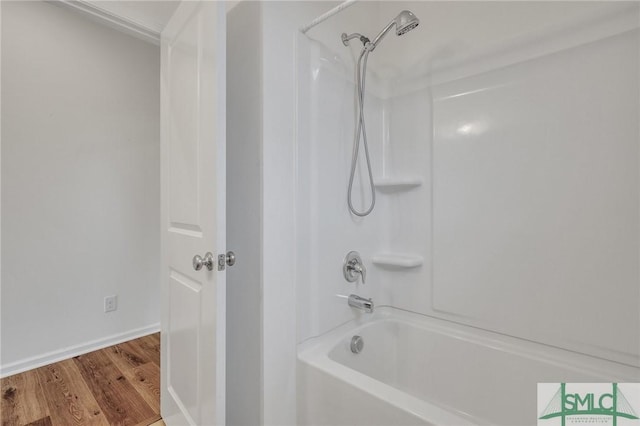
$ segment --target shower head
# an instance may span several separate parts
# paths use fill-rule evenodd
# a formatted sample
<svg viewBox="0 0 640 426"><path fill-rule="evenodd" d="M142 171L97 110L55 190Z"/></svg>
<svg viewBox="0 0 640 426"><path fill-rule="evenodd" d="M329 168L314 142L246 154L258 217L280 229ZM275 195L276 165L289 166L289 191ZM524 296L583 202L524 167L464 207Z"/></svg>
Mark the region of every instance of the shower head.
<svg viewBox="0 0 640 426"><path fill-rule="evenodd" d="M395 19L396 31L396 35L400 36L404 34L418 26L420 21L412 12L408 10L403 10Z"/></svg>
<svg viewBox="0 0 640 426"><path fill-rule="evenodd" d="M395 26L396 28L396 35L399 36L403 35L418 26L420 21L415 14L408 10L404 10L396 17L374 38L369 47L369 51L373 51L388 32Z"/></svg>

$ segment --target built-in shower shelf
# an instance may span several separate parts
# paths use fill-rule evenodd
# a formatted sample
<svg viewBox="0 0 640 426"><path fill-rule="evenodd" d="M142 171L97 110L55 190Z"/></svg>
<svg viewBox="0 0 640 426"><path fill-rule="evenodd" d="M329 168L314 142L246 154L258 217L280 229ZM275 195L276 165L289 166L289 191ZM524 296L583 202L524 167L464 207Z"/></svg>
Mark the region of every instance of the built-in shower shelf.
<svg viewBox="0 0 640 426"><path fill-rule="evenodd" d="M401 254L385 253L372 256L372 262L377 265L390 267L401 268L412 268L417 267L423 264L423 258L418 255L406 254Z"/></svg>
<svg viewBox="0 0 640 426"><path fill-rule="evenodd" d="M375 180L375 186L378 190L386 192L394 192L405 191L422 185L422 180L417 177L386 177Z"/></svg>

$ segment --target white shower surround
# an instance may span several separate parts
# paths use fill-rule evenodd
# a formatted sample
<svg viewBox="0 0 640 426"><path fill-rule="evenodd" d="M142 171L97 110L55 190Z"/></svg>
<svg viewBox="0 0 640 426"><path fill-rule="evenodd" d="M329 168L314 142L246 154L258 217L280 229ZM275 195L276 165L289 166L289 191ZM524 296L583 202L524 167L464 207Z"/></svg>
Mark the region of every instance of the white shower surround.
<svg viewBox="0 0 640 426"><path fill-rule="evenodd" d="M500 3L501 9L517 30L497 21L485 23L488 32L473 40L468 35L483 25L471 21L458 40L446 32L447 14L460 13L467 7L482 13L482 2L364 2L336 15L298 39L297 248L298 341L299 345L298 418L307 424L323 424L307 415L324 407L328 425L353 420L348 412L334 409L343 400L359 400L358 389L366 388L375 394L362 408L383 407L376 424L383 424L386 396L399 392L371 371L354 374L366 366L346 367L327 355L335 328L348 322L365 323L372 318L347 306L346 296L352 293L372 298L377 305L393 306L422 315L455 322L466 333L523 343L522 352L538 352L542 358L573 354L559 363L564 366L574 356L612 366L602 374L562 374L570 370L536 369L548 381L586 380L598 376L600 381L637 381L640 374L640 292L639 137L637 119L640 113L638 73L639 5L598 2L576 4L526 3ZM351 218L346 207L346 186L354 124L353 61L358 48L346 49L339 42L339 33L357 31L371 36L400 9L431 8L431 16L414 9L423 24L402 38L391 37L372 54L365 107L375 180L401 180L412 184L378 192L376 210L364 220ZM359 251L368 270L367 285L344 282L341 274L342 258L350 249ZM415 352L426 359L433 350L428 333L412 333ZM404 256L395 267L372 261L390 254ZM481 360L500 359L504 354L484 348ZM536 32L536 24L556 7L561 8ZM533 392L514 382L514 396ZM472 422L499 422L478 416ZM439 58L438 46L451 49ZM428 26L435 15L443 22ZM420 372L420 362L408 364Z"/></svg>

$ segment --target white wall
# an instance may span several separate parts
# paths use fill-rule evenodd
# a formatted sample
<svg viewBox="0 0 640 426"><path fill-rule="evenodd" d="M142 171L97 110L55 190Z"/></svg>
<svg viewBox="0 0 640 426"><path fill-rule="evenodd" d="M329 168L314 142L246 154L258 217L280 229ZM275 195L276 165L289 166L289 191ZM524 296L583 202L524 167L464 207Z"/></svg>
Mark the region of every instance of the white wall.
<svg viewBox="0 0 640 426"><path fill-rule="evenodd" d="M249 396L247 404L228 406L230 422L237 424L255 418L255 395L251 389L255 384L255 348L259 346L259 371L260 425L296 425L296 294L298 287L296 272L299 268L295 242L296 134L296 44L299 27L334 6L337 2L243 2L230 9L228 17L230 67L240 67L234 70L229 69L229 169L237 166L242 169L231 170L228 177L232 193L228 201L243 211L235 218L228 217L230 249L232 240L243 253L238 259L238 266L248 261L250 270L229 272L229 286L228 311L239 309L237 313L229 313L229 349L246 347L248 352L228 364L228 377L239 377L239 383L231 384L227 389L230 394L241 395L244 387ZM252 320L259 321L259 343L250 340L255 336ZM241 370L243 361L251 363L240 376L234 376L233 371ZM242 333L246 326L251 334L231 336L234 332ZM258 184L260 205L256 205L256 188ZM254 317L258 308L259 319Z"/></svg>
<svg viewBox="0 0 640 426"><path fill-rule="evenodd" d="M255 41L262 36L262 3L242 1L227 12L227 230L227 247L237 255L237 265L227 269L227 354L226 421L229 426L261 425L262 375L261 351L262 345L262 293L261 261L262 257L262 140L262 107L263 103L261 65L262 57L261 44Z"/></svg>
<svg viewBox="0 0 640 426"><path fill-rule="evenodd" d="M506 4L493 26L490 4L382 2L377 16L366 2L346 10L378 18L380 27L403 8L413 9L423 21L418 28L402 37L389 36L372 54L367 120L373 151L374 174L419 179L423 185L394 193L379 191L377 209L361 223L347 221L345 190L353 126L349 113L353 101L352 78L353 64L331 37L343 31L359 31L358 22L336 25L338 18L325 22L302 43L299 100L298 193L299 257L307 256L298 274L298 341L320 334L362 313L347 308L343 295L353 292L372 297L377 305L389 305L637 366L640 341L639 281L638 140L638 5L576 4ZM367 285L348 284L340 274L346 247L359 250L368 269ZM371 257L381 251L422 257L423 265L411 269L373 265ZM473 11L490 17L471 21L464 31L449 32L447 22L456 27L460 16L476 16Z"/></svg>
<svg viewBox="0 0 640 426"><path fill-rule="evenodd" d="M2 209L2 373L6 374L98 345L157 329L159 318L159 51L157 47L90 21L71 11L41 2L2 2ZM107 314L103 313L103 298L109 295L118 295L118 311Z"/></svg>
<svg viewBox="0 0 640 426"><path fill-rule="evenodd" d="M296 271L298 267L295 245L295 205L294 201L296 136L295 131L296 105L296 75L295 44L299 26L332 7L332 2L266 2L263 6L262 68L263 110L262 128L263 134L263 178L262 182L263 242L262 270L263 276L262 337L263 387L263 425L296 425L296 316Z"/></svg>
<svg viewBox="0 0 640 426"><path fill-rule="evenodd" d="M390 36L380 46L372 63L376 73L385 78L392 78L402 74L416 75L425 73L441 63L465 60L494 48L504 49L510 45L518 50L526 46L533 39L539 40L546 35L561 33L566 36L580 27L597 27L602 21L618 15L635 18L632 2L591 1L587 2L562 1L540 2L502 2L480 1L475 2L455 1L436 2L426 1L381 1L377 24L380 29L403 9L412 10L420 20L419 28L400 37ZM550 43L559 46L563 43L556 38Z"/></svg>
<svg viewBox="0 0 640 426"><path fill-rule="evenodd" d="M373 58L368 108L373 117L371 123L380 133L372 137L372 149L377 154L383 152L383 158L374 158L375 174L419 176L424 180L422 186L405 193L379 195L378 209L368 222L351 222L346 211L346 185L351 145L349 111L353 101L352 82L353 50L350 54L339 42L339 33L357 31L372 34L390 19L377 3L363 2L349 8L309 32L312 41L298 39L298 28L334 5L329 3L299 2L264 2L260 13L262 40L259 51L246 52L262 56L258 64L247 62L261 77L260 89L253 81L244 83L248 92L260 92L249 103L250 122L255 121L254 101L260 101L261 129L260 176L252 172L236 177L260 180L261 209L253 213L262 217L260 240L256 236L252 243L260 245L259 257L261 280L261 424L295 424L295 366L296 343L360 314L346 306L343 296L355 291L374 298L375 303L405 307L414 302L424 314L430 312L431 216L431 94L419 91L429 87L429 78L413 81L406 87ZM370 265L372 254L383 250L417 253L424 257L424 265L405 272ZM342 259L348 249L360 250L369 269L369 282L365 285L347 284L341 276ZM309 91L296 94L296 78L321 79L312 103ZM312 57L323 65L307 69L297 68L300 60L308 60ZM430 71L428 58L409 71ZM298 120L313 109L320 121ZM255 137L249 129L240 129L241 120L236 123L240 135ZM244 149L255 146L254 141L247 141L235 154L242 155ZM404 113L417 109L420 114L409 120ZM389 35L387 51L399 40ZM238 183L253 195L253 184ZM419 55L425 52L411 50L396 54ZM492 39L481 47L487 49L500 41ZM249 163L254 164L254 153L247 152ZM406 5L390 3L398 11ZM407 125L408 134L398 129ZM248 228L253 229L254 223L248 221ZM238 293L251 290L244 286ZM518 24L508 27L517 31ZM400 78L408 71L402 68ZM416 32L403 37L415 37Z"/></svg>
<svg viewBox="0 0 640 426"><path fill-rule="evenodd" d="M388 226L386 211L387 199L379 194L373 212L365 218L357 218L349 212L347 205L347 184L349 180L355 123L355 85L352 78L353 63L346 63L323 44L300 36L299 55L308 55L313 64L312 68L302 67L298 75L301 80L314 81L308 92L302 83L299 88L297 197L296 201L298 217L298 284L297 288L299 320L297 329L299 341L322 333L354 317L354 310L347 305L347 298L351 293L364 297L374 297L379 284L379 276L369 268L365 284L360 279L350 284L343 276L342 264L347 253L354 250L360 253L365 264L370 265L372 256L380 246ZM365 101L365 115L370 155L374 180L383 176L383 100L369 92ZM370 191L363 146L361 142L361 153L355 175L352 195L354 207L364 211L370 203Z"/></svg>
<svg viewBox="0 0 640 426"><path fill-rule="evenodd" d="M634 31L596 41L522 63L433 87L433 263L431 309L473 325L610 359L640 366L639 252L638 120L638 31Z"/></svg>

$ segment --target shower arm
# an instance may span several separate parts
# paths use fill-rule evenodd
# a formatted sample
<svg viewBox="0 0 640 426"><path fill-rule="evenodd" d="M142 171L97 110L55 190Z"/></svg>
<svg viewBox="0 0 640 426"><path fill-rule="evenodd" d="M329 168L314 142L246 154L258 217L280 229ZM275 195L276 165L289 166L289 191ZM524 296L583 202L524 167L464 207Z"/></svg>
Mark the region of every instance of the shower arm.
<svg viewBox="0 0 640 426"><path fill-rule="evenodd" d="M371 41L367 37L363 35L358 33L354 33L347 35L346 33L342 33L341 38L344 45L347 46L349 45L349 41L353 39L357 38L366 46Z"/></svg>

